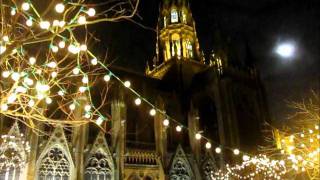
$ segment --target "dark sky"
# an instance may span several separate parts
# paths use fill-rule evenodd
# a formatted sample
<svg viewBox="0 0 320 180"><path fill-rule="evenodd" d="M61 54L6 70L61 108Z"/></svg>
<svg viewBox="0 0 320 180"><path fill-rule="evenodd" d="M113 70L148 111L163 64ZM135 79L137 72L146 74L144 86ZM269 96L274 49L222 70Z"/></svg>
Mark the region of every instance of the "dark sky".
<svg viewBox="0 0 320 180"><path fill-rule="evenodd" d="M315 17L320 17L320 0L195 0L191 1L191 7L196 24L197 31L201 49L206 53L210 52L213 46L213 33L217 27L225 34L231 37L232 40L239 50L239 56L245 57L242 52L244 43L248 42L250 48L255 58L268 94L269 103L271 108L271 112L275 120L283 121L289 111L286 105L288 100L301 100L312 87L315 91L319 89L320 78L319 74L320 68L320 19ZM136 17L135 20L148 28L145 28L131 22L126 21L114 23L102 24L93 28L94 33L101 41L98 45L100 50L108 50L108 59L116 64L130 68L130 70L144 73L146 61L151 60L155 54L155 45L156 33L150 29L155 28L158 20L159 0L141 0L139 7L139 14L142 19ZM289 59L283 59L278 57L274 52L274 48L279 42L294 41L297 47L297 52L295 58ZM99 51L100 56L105 56Z"/></svg>

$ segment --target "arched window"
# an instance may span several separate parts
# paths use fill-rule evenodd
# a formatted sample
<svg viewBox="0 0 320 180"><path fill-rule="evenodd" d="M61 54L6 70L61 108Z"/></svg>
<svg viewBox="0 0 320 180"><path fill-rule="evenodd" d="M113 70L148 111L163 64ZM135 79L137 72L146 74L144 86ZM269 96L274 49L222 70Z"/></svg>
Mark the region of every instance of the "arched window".
<svg viewBox="0 0 320 180"><path fill-rule="evenodd" d="M103 153L100 151L98 151L89 158L86 168L85 173L85 180L112 180L113 178L112 173L113 173L108 161L107 155Z"/></svg>
<svg viewBox="0 0 320 180"><path fill-rule="evenodd" d="M172 9L171 12L171 23L175 23L178 22L178 13L176 9Z"/></svg>
<svg viewBox="0 0 320 180"><path fill-rule="evenodd" d="M193 55L193 48L192 44L190 40L186 40L186 47L187 53L187 57L191 57L192 59Z"/></svg>
<svg viewBox="0 0 320 180"><path fill-rule="evenodd" d="M167 19L165 15L164 17L163 22L164 23L164 27L166 27L167 23Z"/></svg>
<svg viewBox="0 0 320 180"><path fill-rule="evenodd" d="M172 180L189 180L193 179L193 175L192 170L189 163L187 158L181 146L179 145L176 151L173 161L171 165L171 168L169 172L169 179Z"/></svg>
<svg viewBox="0 0 320 180"><path fill-rule="evenodd" d="M172 40L172 45L171 49L172 53L172 56L176 56L181 57L181 50L180 39L180 35L178 34L173 34L171 38Z"/></svg>
<svg viewBox="0 0 320 180"><path fill-rule="evenodd" d="M39 168L38 171L38 179L41 180L51 180L55 179L64 180L70 180L71 175L70 164L66 155L59 147L53 147L46 153L40 162Z"/></svg>
<svg viewBox="0 0 320 180"><path fill-rule="evenodd" d="M183 23L187 23L187 16L185 12L186 11L182 11L182 21Z"/></svg>

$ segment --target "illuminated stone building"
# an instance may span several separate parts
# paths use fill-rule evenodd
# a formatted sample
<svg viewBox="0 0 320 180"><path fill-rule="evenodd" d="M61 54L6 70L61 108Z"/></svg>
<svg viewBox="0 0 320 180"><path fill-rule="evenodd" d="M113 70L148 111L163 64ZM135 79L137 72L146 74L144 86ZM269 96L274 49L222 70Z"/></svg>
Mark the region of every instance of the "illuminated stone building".
<svg viewBox="0 0 320 180"><path fill-rule="evenodd" d="M163 124L163 120L167 118L158 113L153 117L148 114L150 107L142 106L136 107L133 102L136 97L120 85L114 85L110 97L110 105L105 111L111 115L111 123L104 124L106 131L111 133L105 134L93 125L85 125L73 128L72 131L65 131L61 125L50 131L50 138L40 137L27 130L27 136L31 150L25 171L21 179L30 179L45 180L49 179L78 180L90 180L125 179L132 180L154 180L158 179L183 180L213 179L213 172L222 162L230 160L231 153L224 148L238 148L242 151L255 152L261 140L261 133L262 123L268 119L267 108L263 89L258 74L251 63L251 57L247 56L246 62L238 62L230 56L225 44L215 47L209 59L205 59L200 49L195 27L195 23L187 0L164 0L160 8L157 30L156 55L152 62L147 63L145 75L123 69L111 67L112 71L123 79L130 80L134 89L176 120L185 125L180 133L176 131L174 122L170 121L169 128ZM212 140L212 149L206 150L203 141L194 138L199 131ZM219 145L222 149L222 154L216 154L213 149ZM0 174L0 179L4 179L5 174ZM80 119L82 112L78 112Z"/></svg>

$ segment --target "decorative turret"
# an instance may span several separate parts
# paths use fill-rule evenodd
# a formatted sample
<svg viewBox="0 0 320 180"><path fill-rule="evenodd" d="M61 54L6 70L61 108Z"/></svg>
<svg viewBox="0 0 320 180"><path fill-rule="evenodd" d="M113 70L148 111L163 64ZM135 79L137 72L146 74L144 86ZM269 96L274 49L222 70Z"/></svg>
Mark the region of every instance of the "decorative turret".
<svg viewBox="0 0 320 180"><path fill-rule="evenodd" d="M152 67L147 67L149 68L146 72L147 74L152 76L156 71L163 71L163 65L169 63L172 61L193 61L204 65L204 62L201 57L201 54L199 48L199 44L195 28L195 24L194 22L189 4L187 0L164 0L161 6L157 29L156 59L153 63Z"/></svg>

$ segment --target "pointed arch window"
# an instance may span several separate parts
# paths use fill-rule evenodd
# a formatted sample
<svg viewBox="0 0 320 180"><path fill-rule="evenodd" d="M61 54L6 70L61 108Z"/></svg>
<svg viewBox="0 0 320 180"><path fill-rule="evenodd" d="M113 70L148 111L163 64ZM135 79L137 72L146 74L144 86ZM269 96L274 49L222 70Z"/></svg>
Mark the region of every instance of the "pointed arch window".
<svg viewBox="0 0 320 180"><path fill-rule="evenodd" d="M185 12L186 11L182 11L182 21L183 23L187 23L187 16Z"/></svg>
<svg viewBox="0 0 320 180"><path fill-rule="evenodd" d="M173 161L172 169L170 171L170 180L191 180L191 177L190 177L188 165L186 163L183 159L177 159L174 163Z"/></svg>
<svg viewBox="0 0 320 180"><path fill-rule="evenodd" d="M187 57L191 57L192 59L193 55L193 48L192 44L190 40L186 40L186 47L187 53Z"/></svg>
<svg viewBox="0 0 320 180"><path fill-rule="evenodd" d="M111 167L109 163L109 160L106 154L101 151L97 151L96 153L92 154L88 161L85 172L85 180L113 180L113 172Z"/></svg>
<svg viewBox="0 0 320 180"><path fill-rule="evenodd" d="M53 147L46 153L40 162L40 164L38 172L38 179L41 180L50 180L54 179L61 180L70 180L71 174L71 170L70 163L67 158L65 153L58 147Z"/></svg>
<svg viewBox="0 0 320 180"><path fill-rule="evenodd" d="M171 12L171 23L175 23L178 22L178 14L177 9L172 9Z"/></svg>
<svg viewBox="0 0 320 180"><path fill-rule="evenodd" d="M181 56L181 50L180 39L180 35L176 33L172 35L172 47L171 52L172 50L172 56L177 56L179 59Z"/></svg>

